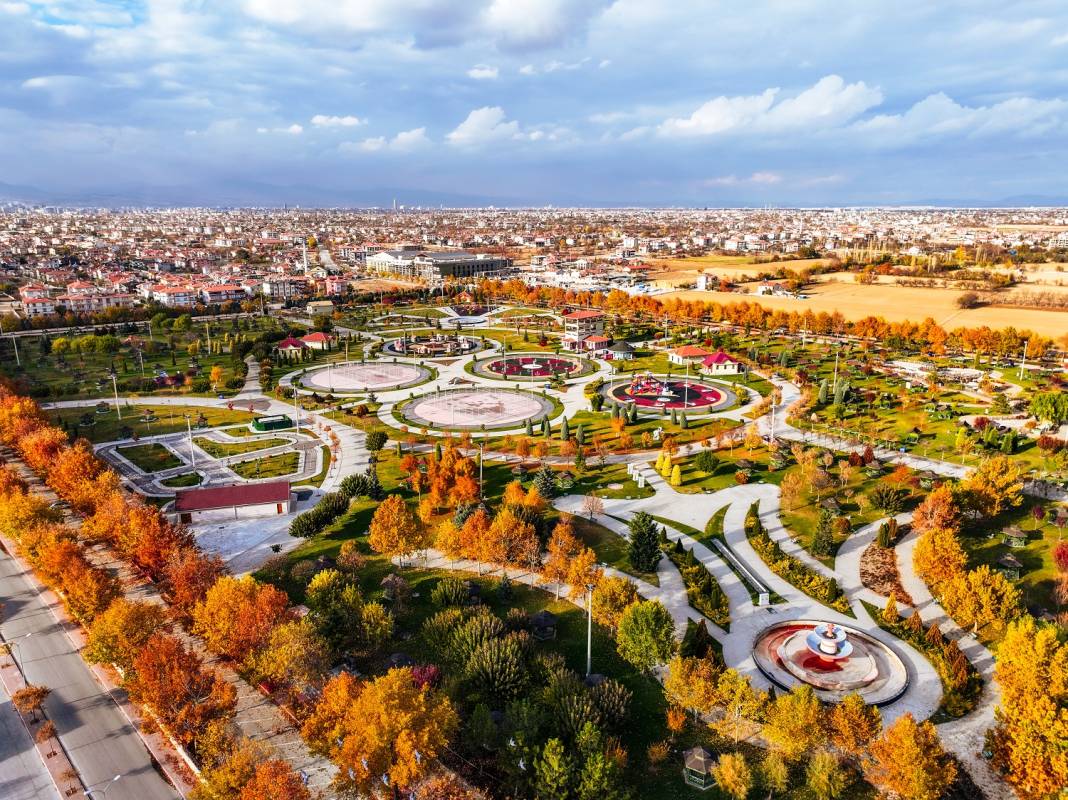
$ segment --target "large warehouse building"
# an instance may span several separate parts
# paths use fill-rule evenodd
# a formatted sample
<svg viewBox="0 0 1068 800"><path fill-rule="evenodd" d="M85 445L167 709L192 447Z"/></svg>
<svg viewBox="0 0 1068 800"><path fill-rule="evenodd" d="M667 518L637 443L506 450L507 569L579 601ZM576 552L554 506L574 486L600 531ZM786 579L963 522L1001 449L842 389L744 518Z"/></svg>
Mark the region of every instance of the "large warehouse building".
<svg viewBox="0 0 1068 800"><path fill-rule="evenodd" d="M410 247L400 249L384 250L367 257L366 263L368 267L382 274L392 274L405 277L420 278L431 282L447 278L468 278L509 269L512 263L510 259L483 253L474 254L463 250L445 251L428 251Z"/></svg>

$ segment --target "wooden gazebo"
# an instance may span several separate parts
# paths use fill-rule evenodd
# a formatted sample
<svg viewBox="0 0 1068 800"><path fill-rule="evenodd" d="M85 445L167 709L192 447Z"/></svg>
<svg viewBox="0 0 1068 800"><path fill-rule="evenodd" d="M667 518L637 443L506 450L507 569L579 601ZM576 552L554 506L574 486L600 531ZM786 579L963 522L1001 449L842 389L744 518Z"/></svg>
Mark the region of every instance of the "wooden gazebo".
<svg viewBox="0 0 1068 800"><path fill-rule="evenodd" d="M683 775L687 784L701 790L707 790L715 783L711 772L715 764L712 754L703 747L698 746L683 752L684 764Z"/></svg>

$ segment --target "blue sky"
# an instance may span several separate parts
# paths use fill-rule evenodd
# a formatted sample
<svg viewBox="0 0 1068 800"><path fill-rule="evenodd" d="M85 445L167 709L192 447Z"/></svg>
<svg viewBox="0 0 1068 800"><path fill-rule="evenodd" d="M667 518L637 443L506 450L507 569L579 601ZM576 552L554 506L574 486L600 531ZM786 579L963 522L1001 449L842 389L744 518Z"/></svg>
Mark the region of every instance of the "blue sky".
<svg viewBox="0 0 1068 800"><path fill-rule="evenodd" d="M288 186L321 191L324 204L441 196L535 204L813 205L1068 196L1068 5L1060 2L836 1L547 0L0 0L0 183L57 193L106 192L152 200L285 202Z"/></svg>

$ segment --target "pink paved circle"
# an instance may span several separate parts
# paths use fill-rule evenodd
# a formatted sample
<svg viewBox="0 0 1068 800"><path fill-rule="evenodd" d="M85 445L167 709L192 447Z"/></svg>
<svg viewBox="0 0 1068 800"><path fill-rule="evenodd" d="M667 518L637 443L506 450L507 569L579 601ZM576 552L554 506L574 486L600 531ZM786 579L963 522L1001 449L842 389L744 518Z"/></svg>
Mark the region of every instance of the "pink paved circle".
<svg viewBox="0 0 1068 800"><path fill-rule="evenodd" d="M646 375L636 375L629 381L616 384L609 389L609 397L620 403L633 403L640 408L663 409L681 409L707 411L726 404L733 399L727 391L695 379L677 378L662 378Z"/></svg>
<svg viewBox="0 0 1068 800"><path fill-rule="evenodd" d="M581 370L581 364L573 360L551 356L523 355L525 356L506 356L493 359L484 365L487 370L496 374L510 376L537 377L550 377L557 374L568 375Z"/></svg>
<svg viewBox="0 0 1068 800"><path fill-rule="evenodd" d="M337 391L380 390L394 388L424 380L429 374L426 370L415 365L371 362L360 364L346 364L335 367L325 367L306 374L300 381L305 388L323 391Z"/></svg>
<svg viewBox="0 0 1068 800"><path fill-rule="evenodd" d="M550 402L534 395L516 392L487 389L454 390L415 399L404 407L402 413L405 418L417 424L428 423L437 427L476 428L485 425L488 429L520 425L528 419L539 419L551 411L552 406Z"/></svg>

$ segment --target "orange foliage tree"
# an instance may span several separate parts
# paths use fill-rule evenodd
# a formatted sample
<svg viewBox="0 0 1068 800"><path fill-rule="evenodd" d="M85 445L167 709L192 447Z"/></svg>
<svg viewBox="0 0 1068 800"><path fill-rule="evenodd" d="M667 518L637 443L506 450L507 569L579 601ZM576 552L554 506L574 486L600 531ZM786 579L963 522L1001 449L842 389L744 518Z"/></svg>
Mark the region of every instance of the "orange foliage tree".
<svg viewBox="0 0 1068 800"><path fill-rule="evenodd" d="M280 797L289 800L311 800L311 794L301 779L290 767L287 763L279 759L271 759L258 764L251 780L243 786L236 800L275 800Z"/></svg>
<svg viewBox="0 0 1068 800"><path fill-rule="evenodd" d="M210 589L202 602L195 607L193 614L193 632L202 637L210 650L240 661L266 643L274 626L283 620L288 606L288 598L284 592L269 584L261 584L250 576L241 577L223 576Z"/></svg>
<svg viewBox="0 0 1068 800"><path fill-rule="evenodd" d="M864 777L877 788L885 793L914 800L938 800L956 777L956 766L945 754L933 725L928 720L918 725L910 713L906 713L887 728L869 747L869 756L864 765Z"/></svg>

